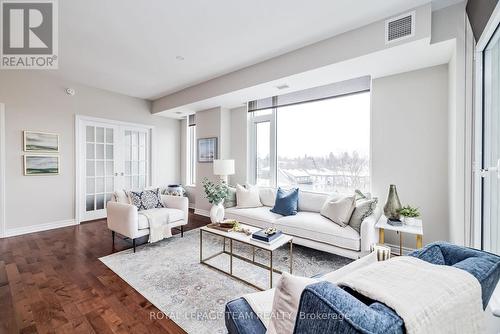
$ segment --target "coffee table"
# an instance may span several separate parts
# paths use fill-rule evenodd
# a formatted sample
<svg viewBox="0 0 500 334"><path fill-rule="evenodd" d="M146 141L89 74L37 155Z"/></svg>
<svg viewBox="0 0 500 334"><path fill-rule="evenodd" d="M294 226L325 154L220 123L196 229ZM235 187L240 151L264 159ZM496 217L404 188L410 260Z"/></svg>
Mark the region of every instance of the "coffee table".
<svg viewBox="0 0 500 334"><path fill-rule="evenodd" d="M205 226L200 229L200 263L208 266L216 270L245 283L259 290L266 290L266 288L262 288L244 279L233 274L233 258L239 259L269 271L269 288L273 287L273 273L283 273L273 267L273 251L289 243L289 272L292 273L293 269L293 237L285 234L279 237L269 244L253 240L250 235L240 232L231 231L227 232ZM203 255L203 236L206 232L223 238L223 248L221 251L204 258ZM207 262L207 261L223 254L229 255L230 261L229 272L219 268ZM233 253L233 242L238 242L252 246L252 259ZM263 250L269 252L270 258L269 265L263 264L255 261L255 249ZM241 224L241 228L248 229L253 233L260 230L260 228ZM229 239L229 250L226 249L226 239Z"/></svg>

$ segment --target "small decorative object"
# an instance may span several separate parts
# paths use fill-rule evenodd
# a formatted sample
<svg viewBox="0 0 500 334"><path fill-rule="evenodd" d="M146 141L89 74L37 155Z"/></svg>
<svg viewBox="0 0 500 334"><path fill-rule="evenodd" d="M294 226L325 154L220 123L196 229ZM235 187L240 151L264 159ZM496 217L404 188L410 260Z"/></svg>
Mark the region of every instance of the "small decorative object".
<svg viewBox="0 0 500 334"><path fill-rule="evenodd" d="M264 233L269 236L273 235L277 232L276 228L272 227L266 229L265 228Z"/></svg>
<svg viewBox="0 0 500 334"><path fill-rule="evenodd" d="M169 195L175 196L179 196L181 197L185 196L185 190L182 185L178 184L170 184L172 185L168 185L167 189L165 190L164 194Z"/></svg>
<svg viewBox="0 0 500 334"><path fill-rule="evenodd" d="M371 251L376 253L377 261L384 261L390 259L391 253L391 248L387 246L378 244L374 244L370 246L371 250Z"/></svg>
<svg viewBox="0 0 500 334"><path fill-rule="evenodd" d="M212 205L210 212L210 218L212 223L219 223L223 221L225 213L223 203L224 199L228 196L229 190L227 185L223 182L217 183L212 182L205 178L202 183L206 196L208 200Z"/></svg>
<svg viewBox="0 0 500 334"><path fill-rule="evenodd" d="M389 220L398 221L400 220L400 215L399 211L402 209L401 203L398 196L396 186L394 185L390 185L387 201L384 207L384 213L385 215Z"/></svg>
<svg viewBox="0 0 500 334"><path fill-rule="evenodd" d="M28 131L23 131L24 143L24 152L59 152L59 135L57 134L40 132Z"/></svg>
<svg viewBox="0 0 500 334"><path fill-rule="evenodd" d="M216 160L218 155L217 144L218 139L217 137L213 137L211 138L206 138L198 139L198 162L203 163L210 163L214 161L215 158Z"/></svg>
<svg viewBox="0 0 500 334"><path fill-rule="evenodd" d="M24 155L24 175L28 176L37 175L59 175L59 156L55 155Z"/></svg>
<svg viewBox="0 0 500 334"><path fill-rule="evenodd" d="M399 210L400 215L403 216L404 223L410 225L416 225L418 221L417 217L420 217L420 213L418 208L410 207L412 206L408 205L406 206L405 206Z"/></svg>

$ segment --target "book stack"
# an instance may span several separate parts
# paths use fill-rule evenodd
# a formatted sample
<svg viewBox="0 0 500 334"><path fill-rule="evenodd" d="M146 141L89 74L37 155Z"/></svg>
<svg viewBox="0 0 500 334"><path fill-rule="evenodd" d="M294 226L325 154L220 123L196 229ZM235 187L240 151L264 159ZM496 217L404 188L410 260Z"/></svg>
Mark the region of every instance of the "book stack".
<svg viewBox="0 0 500 334"><path fill-rule="evenodd" d="M273 234L269 234L271 235L266 234L264 229L253 233L252 235L252 239L257 241L267 243L267 244L271 243L281 236L282 234L282 232L278 230Z"/></svg>

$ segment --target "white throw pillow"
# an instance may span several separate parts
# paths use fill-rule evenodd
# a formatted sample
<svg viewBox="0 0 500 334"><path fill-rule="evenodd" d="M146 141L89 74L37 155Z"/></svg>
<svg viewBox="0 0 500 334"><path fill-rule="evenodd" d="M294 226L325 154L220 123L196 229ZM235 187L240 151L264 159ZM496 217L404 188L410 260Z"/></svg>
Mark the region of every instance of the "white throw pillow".
<svg viewBox="0 0 500 334"><path fill-rule="evenodd" d="M274 207L276 198L276 194L277 190L273 188L269 188L267 187L265 188L259 188L260 201L264 206L273 207Z"/></svg>
<svg viewBox="0 0 500 334"><path fill-rule="evenodd" d="M346 197L329 199L325 202L320 212L324 216L340 226L344 227L348 224L352 214L355 208L355 196Z"/></svg>
<svg viewBox="0 0 500 334"><path fill-rule="evenodd" d="M319 280L312 278L294 276L285 272L284 272L277 285L274 295L271 320L266 333L269 334L278 334L293 333L296 318L298 311L301 295L306 286L315 283L319 282Z"/></svg>
<svg viewBox="0 0 500 334"><path fill-rule="evenodd" d="M237 208L250 208L261 207L262 205L259 194L259 188L256 186L252 186L247 184L247 188L246 188L238 184L236 186L236 192Z"/></svg>

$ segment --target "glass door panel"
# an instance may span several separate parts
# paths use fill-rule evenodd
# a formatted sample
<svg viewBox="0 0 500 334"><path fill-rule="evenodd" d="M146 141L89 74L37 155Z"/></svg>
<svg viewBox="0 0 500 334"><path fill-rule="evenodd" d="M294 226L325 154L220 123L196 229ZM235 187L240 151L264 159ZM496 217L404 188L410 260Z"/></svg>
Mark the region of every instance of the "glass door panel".
<svg viewBox="0 0 500 334"><path fill-rule="evenodd" d="M149 160L149 143L148 132L145 130L129 130L124 131L124 158L125 156L124 165L124 184L126 189L142 189L148 186L149 174L149 168L148 164Z"/></svg>
<svg viewBox="0 0 500 334"><path fill-rule="evenodd" d="M498 254L500 254L500 207L499 203L500 199L500 112L500 31L497 31L489 43L484 53L484 89L483 148L483 215L483 248L488 251Z"/></svg>
<svg viewBox="0 0 500 334"><path fill-rule="evenodd" d="M260 186L271 186L271 166L270 162L271 152L270 141L271 127L271 123L269 120L264 122L256 123L255 132L256 144L256 184Z"/></svg>

